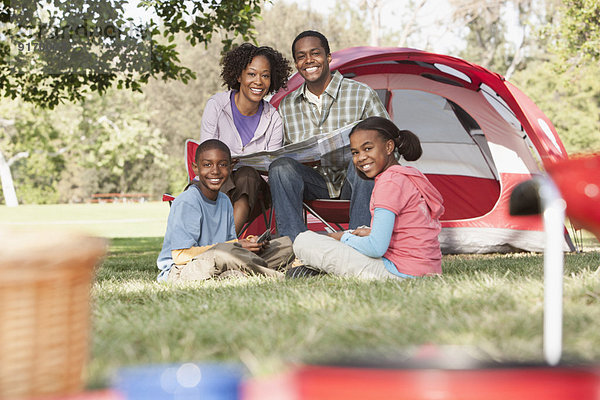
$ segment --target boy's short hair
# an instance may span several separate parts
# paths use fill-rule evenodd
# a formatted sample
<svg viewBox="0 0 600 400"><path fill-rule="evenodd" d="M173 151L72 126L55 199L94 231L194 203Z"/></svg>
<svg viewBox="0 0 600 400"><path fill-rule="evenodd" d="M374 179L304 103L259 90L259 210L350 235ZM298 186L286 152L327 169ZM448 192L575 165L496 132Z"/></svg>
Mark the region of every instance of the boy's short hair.
<svg viewBox="0 0 600 400"><path fill-rule="evenodd" d="M195 155L195 160L197 164L199 162L200 154L205 151L217 149L221 150L227 154L229 161L231 161L231 153L229 148L226 144L219 140L215 139L208 139L200 144L197 149Z"/></svg>
<svg viewBox="0 0 600 400"><path fill-rule="evenodd" d="M326 55L330 55L330 49L329 44L327 39L324 35L319 32L312 30L306 30L297 35L292 44L292 55L295 61L295 45L297 41L305 37L315 37L319 39L323 48L324 48Z"/></svg>

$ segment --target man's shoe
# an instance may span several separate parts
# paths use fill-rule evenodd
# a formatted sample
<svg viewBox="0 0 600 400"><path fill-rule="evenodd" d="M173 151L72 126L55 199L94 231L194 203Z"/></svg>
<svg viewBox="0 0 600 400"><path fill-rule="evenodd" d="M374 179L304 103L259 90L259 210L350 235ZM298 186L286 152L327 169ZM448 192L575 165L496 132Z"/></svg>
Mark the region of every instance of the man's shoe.
<svg viewBox="0 0 600 400"><path fill-rule="evenodd" d="M324 273L310 268L303 265L299 265L291 268L286 271L285 275L286 279L304 278L309 277L316 276Z"/></svg>

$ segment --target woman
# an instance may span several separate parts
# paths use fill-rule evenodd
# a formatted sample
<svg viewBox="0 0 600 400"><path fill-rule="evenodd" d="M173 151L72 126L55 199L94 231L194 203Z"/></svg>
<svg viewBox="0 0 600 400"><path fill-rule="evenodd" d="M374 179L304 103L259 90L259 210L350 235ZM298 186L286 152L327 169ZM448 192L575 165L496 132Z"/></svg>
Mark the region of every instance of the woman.
<svg viewBox="0 0 600 400"><path fill-rule="evenodd" d="M265 150L273 150L282 146L283 134L283 127L281 119L275 108L263 99L266 95L276 91L287 83L287 78L291 71L288 61L278 52L270 47L257 47L249 43L245 43L230 51L223 57L221 77L229 90L215 94L207 101L201 121L200 142L210 139L218 139L228 145L233 155L248 154ZM260 193L265 194L265 200L269 201L268 186L257 171L250 167L241 167L233 172L221 189L231 199L234 209L235 231L238 235L245 223L255 218L260 212L258 198Z"/></svg>

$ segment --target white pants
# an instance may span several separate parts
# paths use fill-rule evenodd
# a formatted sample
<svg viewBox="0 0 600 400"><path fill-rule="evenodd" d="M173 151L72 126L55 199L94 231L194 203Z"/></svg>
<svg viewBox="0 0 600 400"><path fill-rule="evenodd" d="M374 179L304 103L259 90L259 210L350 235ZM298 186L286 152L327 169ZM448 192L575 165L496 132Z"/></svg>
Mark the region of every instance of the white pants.
<svg viewBox="0 0 600 400"><path fill-rule="evenodd" d="M293 244L294 253L305 265L314 269L339 276L356 277L368 279L385 279L389 278L402 279L402 277L392 274L386 269L382 258L372 258L361 253L349 246L328 236L309 231L306 231L299 234L296 238Z"/></svg>

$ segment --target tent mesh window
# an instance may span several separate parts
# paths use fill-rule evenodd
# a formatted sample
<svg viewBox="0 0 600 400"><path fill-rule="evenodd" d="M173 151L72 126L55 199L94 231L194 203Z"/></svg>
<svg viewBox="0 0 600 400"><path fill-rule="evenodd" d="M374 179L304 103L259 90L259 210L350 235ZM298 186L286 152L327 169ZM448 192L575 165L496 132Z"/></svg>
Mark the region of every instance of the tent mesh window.
<svg viewBox="0 0 600 400"><path fill-rule="evenodd" d="M479 125L471 115L453 101L431 93L415 90L391 90L390 112L395 123L403 129L409 129L419 136L423 149L423 156L417 161L403 164L413 165L426 174L429 179L443 195L446 211L441 220L456 220L480 217L493 209L500 196L500 187L499 176L487 141Z"/></svg>

